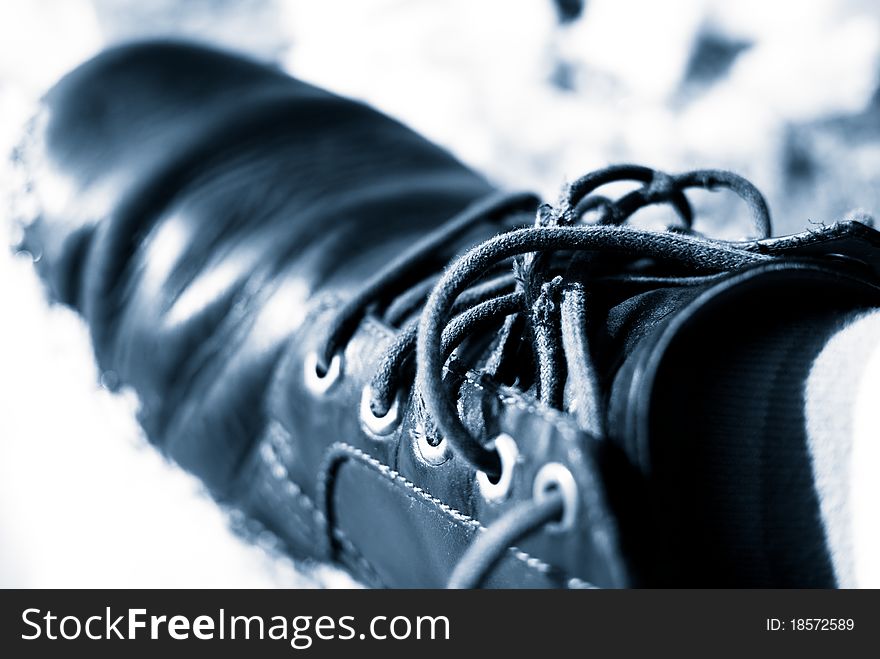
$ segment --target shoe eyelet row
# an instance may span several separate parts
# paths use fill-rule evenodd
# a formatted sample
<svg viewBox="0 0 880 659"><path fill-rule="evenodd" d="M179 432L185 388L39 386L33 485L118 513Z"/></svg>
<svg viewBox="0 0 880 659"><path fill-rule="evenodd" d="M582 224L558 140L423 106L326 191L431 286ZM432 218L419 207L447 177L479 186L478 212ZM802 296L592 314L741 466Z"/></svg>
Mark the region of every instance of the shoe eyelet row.
<svg viewBox="0 0 880 659"><path fill-rule="evenodd" d="M343 368L343 359L341 354L334 355L325 372L321 372L317 353L313 351L307 354L303 363L303 371L305 386L314 396L323 396L341 379ZM361 421L368 431L377 436L385 436L390 434L398 427L400 420L400 405L399 396L395 397L389 410L381 417L373 413L370 403L373 396L371 387L368 385L363 388L360 404L360 415Z"/></svg>
<svg viewBox="0 0 880 659"><path fill-rule="evenodd" d="M562 493L564 504L563 516L559 521L548 525L547 529L553 532L560 532L573 528L576 517L578 502L577 484L569 470L562 463L552 462L541 467L533 483L533 497L540 502L550 491L557 490ZM479 471L476 479L479 491L485 500L492 503L501 502L509 496L513 480L513 473L519 454L515 439L503 432L495 438L491 444L498 453L501 463L501 475L493 482L485 472ZM384 437L394 432L401 423L400 396L394 396L392 405L384 415L377 416L370 405L374 394L369 384L363 388L360 403L360 419L365 428L375 436ZM326 371L321 374L316 352L309 352L304 361L304 377L307 388L315 395L324 395L338 382L342 375L343 359L340 354L334 355ZM436 445L432 445L424 429L420 427L414 434L417 438L416 447L422 458L429 465L437 466L448 460L450 456L447 440L443 439Z"/></svg>

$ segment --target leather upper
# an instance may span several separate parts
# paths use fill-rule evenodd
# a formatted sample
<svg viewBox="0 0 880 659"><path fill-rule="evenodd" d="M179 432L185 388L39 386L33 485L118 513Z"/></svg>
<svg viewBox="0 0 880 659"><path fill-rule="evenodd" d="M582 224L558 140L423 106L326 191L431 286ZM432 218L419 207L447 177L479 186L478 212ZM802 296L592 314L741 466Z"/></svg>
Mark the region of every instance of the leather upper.
<svg viewBox="0 0 880 659"><path fill-rule="evenodd" d="M459 404L484 438L506 433L516 440L520 455L509 499L490 503L478 491L473 470L450 451L428 456L413 391L401 392L402 423L391 435L374 435L359 416L360 394L396 331L377 314L368 314L344 349L340 381L322 394L308 388L308 354L319 349L334 314L360 284L413 241L494 190L487 181L405 127L366 106L294 80L271 67L196 46L164 43L127 46L106 52L67 76L47 95L24 157L41 214L27 230L26 247L43 256L37 265L53 297L78 309L89 325L100 369L139 394L141 421L151 440L180 465L199 476L218 499L240 508L280 537L294 555L339 561L368 585L399 587L443 587L453 566L483 527L529 495L539 467L559 461L574 475L580 496L575 526L562 534L546 529L511 550L486 581L489 586L545 587L620 586L633 584L629 562L644 555L618 536L622 484L639 481L640 404L653 398L648 379L638 376L672 318L712 294L724 277L673 285L666 281L600 285L599 363L619 437L610 449L580 428L572 417L539 404L531 394L492 382L477 372L452 368L449 376L460 384ZM437 272L456 254L499 231L484 222L435 259ZM609 487L607 474L622 473Z"/></svg>
<svg viewBox="0 0 880 659"><path fill-rule="evenodd" d="M25 247L43 256L37 265L53 296L81 312L89 324L99 365L111 379L136 390L141 404L139 418L152 441L181 465L201 477L215 496L244 508L287 542L294 554L342 559L363 580L383 585L441 585L478 528L500 512L474 495L473 474L451 456L437 467L420 459L405 422L398 436L377 440L362 429L357 412L361 390L391 329L370 318L347 346L342 386L318 400L303 388L303 357L320 339L328 317L346 295L397 251L492 190L488 183L438 148L378 112L284 76L272 68L195 46L165 43L127 46L104 53L67 76L47 96L24 155L41 215L28 229ZM588 485L598 490L581 433L561 416L508 393L487 391L475 382L472 395L501 412L493 424L537 438L536 465L552 454L573 455ZM591 525L583 535L543 543L541 559L513 551L495 577L496 584L545 586L594 579L615 584L600 558L595 576L583 550L595 541L607 553L608 538L595 538ZM463 239L461 249L498 230L483 225ZM397 565L351 555L375 552L397 560ZM373 533L380 520L387 520L386 535ZM438 269L455 254L437 254ZM397 573L402 560L413 567Z"/></svg>

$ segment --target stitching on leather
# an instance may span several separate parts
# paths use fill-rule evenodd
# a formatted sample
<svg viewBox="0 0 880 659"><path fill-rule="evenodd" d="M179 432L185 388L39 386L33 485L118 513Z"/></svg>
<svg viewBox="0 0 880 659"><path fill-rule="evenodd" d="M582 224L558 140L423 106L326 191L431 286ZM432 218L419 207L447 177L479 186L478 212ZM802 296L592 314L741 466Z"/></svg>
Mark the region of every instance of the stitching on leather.
<svg viewBox="0 0 880 659"><path fill-rule="evenodd" d="M327 450L320 471L320 500L327 503L327 496L332 478L333 465L342 457L354 458L372 467L392 481L398 482L413 493L420 499L432 505L456 521L480 532L486 528L475 519L451 507L408 480L398 472L357 448L344 442L335 442ZM550 572L561 574L568 584L572 579L558 569L516 547L512 547L508 550L511 555L531 569L545 575ZM328 514L325 509L325 519Z"/></svg>
<svg viewBox="0 0 880 659"><path fill-rule="evenodd" d="M270 500L282 505L287 504L286 508L298 516L303 510L294 506L295 502L299 504L310 512L317 527L321 530L326 529L326 518L309 496L305 494L290 476L288 471L281 461L275 444L277 435L272 432L261 447L260 453L268 467L269 474L283 485L285 492L294 498L284 501L278 491L272 488L265 488L264 492L269 496ZM386 587L375 568L357 549L341 529L333 529L334 536L351 559L358 563L369 579L381 587Z"/></svg>
<svg viewBox="0 0 880 659"><path fill-rule="evenodd" d="M381 588L388 588L384 581L382 580L374 566L370 563L356 547L341 529L337 528L333 530L334 539L339 543L342 554L346 555L357 563L368 581Z"/></svg>
<svg viewBox="0 0 880 659"><path fill-rule="evenodd" d="M333 533L340 544L341 554L348 558L360 568L360 572L357 576L365 580L370 581L381 587L385 587L377 572L370 562L361 554L341 530ZM278 491L271 487L267 481L261 481L261 488L270 505L279 505L298 516L303 511L295 506L297 502L313 508L314 504L301 490L296 500L282 498ZM273 466L270 470L270 476L282 481L277 471L276 473ZM288 480L282 480L285 486L290 485L298 491L298 486ZM319 510L314 509L316 520L323 517ZM267 532L277 539L277 535L266 529ZM265 525L259 525L265 529Z"/></svg>
<svg viewBox="0 0 880 659"><path fill-rule="evenodd" d="M297 501L312 514L313 521L321 528L326 522L323 514L312 501L291 478L286 468L279 459L275 448L270 441L263 444L261 454L269 468L269 472L272 477L284 484L285 492Z"/></svg>
<svg viewBox="0 0 880 659"><path fill-rule="evenodd" d="M265 498L269 506L273 508L277 506L282 510L295 515L301 520L301 509L296 507L296 502L289 499L284 499L277 490L273 489L271 482L262 478L256 493L262 494ZM289 544L281 540L279 535L273 531L268 531L267 527L256 519L251 518L251 523L259 524L264 529L265 529L274 536L279 538L280 543Z"/></svg>
<svg viewBox="0 0 880 659"><path fill-rule="evenodd" d="M327 449L325 458L319 470L319 478L317 490L317 499L327 505L327 497L332 479L331 468L340 451L365 462L392 480L403 485L417 496L460 523L481 532L486 528L476 520L448 505L408 480L396 471L355 447L343 442L336 442ZM562 433L579 431L574 424L569 425L552 415L552 410L546 409L511 394L506 395L500 391L487 388L473 371L467 371L463 377L470 385L497 398L503 404L538 416ZM340 528L328 529L327 511L320 510L313 501L298 488L288 477L287 482L296 489L296 496L313 510L316 521L326 534L331 534L343 550L349 551L371 573L378 583L383 584L375 569L357 550ZM551 571L562 573L558 569L516 547L510 547L509 552L527 567L545 575ZM361 325L371 337L381 340L393 339L393 332L367 315ZM576 578L564 577L568 587L579 588L588 583ZM274 445L271 454L286 475L286 470L277 458ZM322 304L319 314L331 306ZM325 299L322 303L330 302Z"/></svg>
<svg viewBox="0 0 880 659"><path fill-rule="evenodd" d="M329 447L327 451L328 456L319 472L322 475L328 473L332 465L338 458L339 453L346 453L369 464L391 479L400 482L421 497L427 500L456 520L474 528L479 527L480 523L476 520L453 508L409 481L398 472L357 448L343 442L336 442Z"/></svg>

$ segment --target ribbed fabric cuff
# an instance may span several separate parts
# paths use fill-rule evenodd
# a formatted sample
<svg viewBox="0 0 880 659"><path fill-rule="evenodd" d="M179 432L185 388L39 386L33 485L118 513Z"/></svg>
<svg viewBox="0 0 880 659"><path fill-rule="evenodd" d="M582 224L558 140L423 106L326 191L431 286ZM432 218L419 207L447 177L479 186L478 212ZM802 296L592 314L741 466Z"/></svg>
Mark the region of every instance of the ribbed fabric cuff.
<svg viewBox="0 0 880 659"><path fill-rule="evenodd" d="M692 585L823 587L852 584L851 531L846 500L852 428L844 420L850 418L861 374L827 356L824 349L859 311L838 308L833 299L813 300L807 290L803 297L762 306L760 315L743 308L726 310L700 325L701 341L682 341L667 358L665 369L657 381L651 436L652 465L651 484L656 532L668 536L658 542L661 579ZM860 357L850 355L847 364Z"/></svg>

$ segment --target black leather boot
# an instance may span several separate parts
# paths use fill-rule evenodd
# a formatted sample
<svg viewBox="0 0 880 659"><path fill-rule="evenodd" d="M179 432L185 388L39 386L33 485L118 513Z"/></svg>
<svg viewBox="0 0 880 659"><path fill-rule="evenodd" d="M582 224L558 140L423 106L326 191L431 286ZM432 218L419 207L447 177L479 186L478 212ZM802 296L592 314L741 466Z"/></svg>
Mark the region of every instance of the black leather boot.
<svg viewBox="0 0 880 659"><path fill-rule="evenodd" d="M817 509L803 437L793 419L789 438L756 421L741 427L730 418L761 418L798 405L770 400L795 390L774 383L793 361L801 364L838 314L879 305L877 233L861 223L846 223L794 237L770 239L767 207L752 185L727 172L707 171L668 176L637 166L612 167L578 179L552 208L530 194L503 194L445 152L370 108L299 82L272 68L212 50L177 43L118 47L81 66L50 91L19 156L40 214L28 226L24 248L42 254L37 266L54 298L79 310L91 328L97 360L108 379L134 388L141 402L140 421L158 448L204 481L214 495L270 528L295 555L337 562L369 586L614 587L633 585L834 585L821 523L803 524ZM746 199L756 220L757 240L729 244L697 235L684 189L729 187ZM650 232L623 226L640 207L668 202L681 219L674 231ZM762 357L794 328L812 340L788 347L789 361ZM601 186L622 179L642 185L616 202L595 193ZM724 384L738 380L751 396L727 396ZM775 439L788 448L769 457L763 447Z"/></svg>

